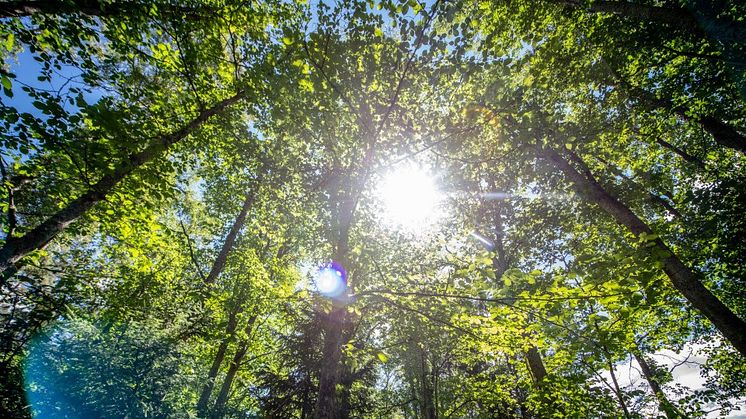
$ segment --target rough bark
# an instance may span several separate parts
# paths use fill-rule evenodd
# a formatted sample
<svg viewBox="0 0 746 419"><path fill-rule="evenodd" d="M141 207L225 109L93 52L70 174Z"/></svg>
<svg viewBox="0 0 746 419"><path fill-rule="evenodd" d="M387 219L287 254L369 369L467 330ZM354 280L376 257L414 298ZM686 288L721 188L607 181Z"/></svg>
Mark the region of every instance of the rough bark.
<svg viewBox="0 0 746 419"><path fill-rule="evenodd" d="M249 338L258 315L252 315L249 320L245 330L247 337L240 342L232 359L218 395L216 399L215 405L212 416L214 418L224 417L224 411L233 382L249 347Z"/></svg>
<svg viewBox="0 0 746 419"><path fill-rule="evenodd" d="M4 273L17 262L32 251L42 248L77 219L82 216L95 205L105 199L122 180L138 168L160 157L172 146L187 137L194 132L212 117L222 112L231 105L239 101L245 96L245 92L241 91L232 96L217 103L211 107L204 109L191 121L180 129L169 134L160 137L151 142L144 150L131 154L120 162L112 171L103 176L85 192L37 226L20 237L9 237L4 245L0 250L0 272ZM1 287L7 277L3 275Z"/></svg>
<svg viewBox="0 0 746 419"><path fill-rule="evenodd" d="M119 0L114 2L99 0L38 0L34 1L7 1L0 3L0 18L24 17L37 14L54 15L65 15L77 13L93 16L104 17L136 13L148 13L152 4L156 4L161 11L166 12L173 16L183 16L187 18L205 17L216 11L206 6L193 6L179 5L172 2L126 1Z"/></svg>
<svg viewBox="0 0 746 419"><path fill-rule="evenodd" d="M660 238L655 238L652 242L654 247L667 256L662 261L664 271L670 279L673 286L688 300L691 305L707 318L742 355L746 356L746 323L735 314L704 286L699 274L685 265ZM578 191L600 207L637 237L642 234L653 235L653 230L628 207L600 185L583 161L575 154L569 152L569 158L580 167L580 172L557 152L550 148L543 148L540 153L555 164L573 184Z"/></svg>

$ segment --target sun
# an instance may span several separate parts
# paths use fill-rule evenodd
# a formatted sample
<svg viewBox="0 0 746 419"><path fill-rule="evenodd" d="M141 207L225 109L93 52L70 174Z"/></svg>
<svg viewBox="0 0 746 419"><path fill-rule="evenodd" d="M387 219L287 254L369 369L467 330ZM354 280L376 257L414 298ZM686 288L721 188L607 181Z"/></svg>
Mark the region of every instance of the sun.
<svg viewBox="0 0 746 419"><path fill-rule="evenodd" d="M441 208L442 194L438 189L434 177L426 170L418 166L411 165L401 166L386 174L376 188L376 194L382 205L381 218L383 222L389 226L414 232L420 232L438 221L441 215Z"/></svg>

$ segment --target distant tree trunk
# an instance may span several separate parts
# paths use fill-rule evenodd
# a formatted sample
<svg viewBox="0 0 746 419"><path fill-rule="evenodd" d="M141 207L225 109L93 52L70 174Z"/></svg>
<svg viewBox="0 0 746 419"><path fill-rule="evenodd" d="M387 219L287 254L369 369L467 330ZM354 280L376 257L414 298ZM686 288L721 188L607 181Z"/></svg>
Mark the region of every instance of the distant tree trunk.
<svg viewBox="0 0 746 419"><path fill-rule="evenodd" d="M658 402L660 410L664 413L668 419L680 418L684 417L673 404L669 401L657 380L653 369L639 348L635 348L632 353L640 366L642 372Z"/></svg>
<svg viewBox="0 0 746 419"><path fill-rule="evenodd" d="M607 358L607 365L612 381L614 388L614 392L621 407L625 418L630 418L630 414L624 398L624 393L620 387L614 370L614 366L612 362Z"/></svg>
<svg viewBox="0 0 746 419"><path fill-rule="evenodd" d="M247 94L244 90L232 96L217 103L211 107L201 110L197 116L181 129L160 137L153 141L142 151L131 154L120 162L112 171L105 175L88 190L34 228L23 235L18 237L8 237L0 252L0 272L4 273L16 264L22 258L33 251L42 248L74 221L83 215L95 205L106 198L119 183L136 169L163 155L170 147L184 139L194 132L213 116L223 112L226 108L242 99ZM0 287L4 285L7 275L2 275L0 282Z"/></svg>
<svg viewBox="0 0 746 419"><path fill-rule="evenodd" d="M252 315L249 319L245 331L247 337L241 340L237 348L223 382L215 403L212 416L215 418L219 418L224 416L224 411L233 382L244 358L248 350L249 344L249 338L258 315Z"/></svg>
<svg viewBox="0 0 746 419"><path fill-rule="evenodd" d="M492 222L494 231L494 244L496 256L492 258L492 262L495 275L495 279L499 281L507 270L509 266L508 258L503 241L504 231L503 222L499 205L495 205L493 209L493 218ZM524 355L533 380L536 385L540 384L547 376L547 372L539 351L535 345L531 345ZM530 340L530 336L526 331L522 334L526 340ZM494 179L490 179L490 186L495 190L495 184Z"/></svg>
<svg viewBox="0 0 746 419"><path fill-rule="evenodd" d="M742 153L746 153L746 136L736 128L729 124L712 115L707 115L701 116L688 114L688 109L674 104L672 100L659 98L653 93L639 87L634 86L622 78L618 72L607 64L606 66L612 74L617 83L634 97L648 106L666 111L675 115L685 121L690 121L698 124L719 144L724 147L733 149ZM658 143L674 151L686 160L697 164L701 167L704 165L699 160L668 143L662 140L657 140Z"/></svg>
<svg viewBox="0 0 746 419"><path fill-rule="evenodd" d="M608 368L609 373L611 377L615 396L616 396L625 418L629 418L631 417L625 400L624 393L619 384L614 368L614 366L610 352L608 348L605 344L601 343L600 345ZM597 334L600 335L600 328L596 322L594 325Z"/></svg>
<svg viewBox="0 0 746 419"><path fill-rule="evenodd" d="M254 202L257 193L258 185L262 177L260 173L257 185L253 190L246 194L242 207L234 222L210 271L205 279L205 283L210 284L214 282L223 270L229 254L233 247L237 237L243 227L246 217Z"/></svg>
<svg viewBox="0 0 746 419"><path fill-rule="evenodd" d="M540 354L537 347L532 345L525 353L525 357L527 361L533 380L536 385L540 384L547 376L547 372L544 364Z"/></svg>
<svg viewBox="0 0 746 419"><path fill-rule="evenodd" d="M701 160L669 142L662 139L658 137L655 140L658 144L670 150L676 154L684 160L695 165L701 169L705 169L705 164Z"/></svg>
<svg viewBox="0 0 746 419"><path fill-rule="evenodd" d="M659 251L668 255L662 260L664 272L668 275L674 287L721 332L742 355L746 356L746 323L735 314L707 289L702 283L699 275L683 263L659 237L651 241ZM569 152L570 157L580 168L580 172L576 169L556 151L550 148L545 148L539 151L545 157L554 162L557 166L582 194L602 208L618 222L625 227L636 236L643 234L653 235L653 230L624 204L600 185L583 161L575 153Z"/></svg>
<svg viewBox="0 0 746 419"><path fill-rule="evenodd" d="M230 312L228 323L226 327L226 336L220 343L206 380L203 385L197 405L198 417L207 417L209 400L213 390L216 378L225 357L229 342L234 336L237 325L237 317L242 310L240 304L237 304L236 308Z"/></svg>
<svg viewBox="0 0 746 419"><path fill-rule="evenodd" d="M229 317L226 329L226 336L221 342L208 374L207 379L203 385L197 405L197 411L200 417L207 417L208 405L219 369L223 362L229 342L233 339L236 329L238 321L238 316L243 310L243 302L240 296L235 300L235 305L229 313ZM257 186L253 191L247 193L242 208L236 218L222 246L218 256L213 263L210 272L204 279L205 284L212 284L217 279L224 269L229 254L233 248L237 237L243 227L247 214L255 199Z"/></svg>
<svg viewBox="0 0 746 419"><path fill-rule="evenodd" d="M422 418L425 419L437 419L437 411L434 402L434 389L430 377L430 370L428 367L428 361L423 348L417 348L419 352L420 364L420 402Z"/></svg>
<svg viewBox="0 0 746 419"><path fill-rule="evenodd" d="M656 192L648 191L648 199L651 204L661 207L667 211L673 216L678 218L682 218L682 215L675 206L665 198ZM596 158L607 167L612 174L626 180L637 188L646 189L643 185L639 185L638 182L623 172L613 164L601 158Z"/></svg>

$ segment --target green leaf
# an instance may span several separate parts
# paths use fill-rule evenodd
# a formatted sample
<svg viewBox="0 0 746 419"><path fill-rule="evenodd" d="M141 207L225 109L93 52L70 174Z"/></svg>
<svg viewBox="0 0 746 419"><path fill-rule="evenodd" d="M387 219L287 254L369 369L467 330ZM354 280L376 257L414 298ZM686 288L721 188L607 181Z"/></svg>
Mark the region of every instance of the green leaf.
<svg viewBox="0 0 746 419"><path fill-rule="evenodd" d="M378 352L376 355L379 360L383 363L384 363L388 362L389 358L386 354L382 352Z"/></svg>
<svg viewBox="0 0 746 419"><path fill-rule="evenodd" d="M10 90L12 89L12 83L9 77L3 75L0 77L0 81L5 89Z"/></svg>
<svg viewBox="0 0 746 419"><path fill-rule="evenodd" d="M7 38L6 39L5 44L5 48L9 51L11 51L13 48L15 38L13 33L9 33Z"/></svg>

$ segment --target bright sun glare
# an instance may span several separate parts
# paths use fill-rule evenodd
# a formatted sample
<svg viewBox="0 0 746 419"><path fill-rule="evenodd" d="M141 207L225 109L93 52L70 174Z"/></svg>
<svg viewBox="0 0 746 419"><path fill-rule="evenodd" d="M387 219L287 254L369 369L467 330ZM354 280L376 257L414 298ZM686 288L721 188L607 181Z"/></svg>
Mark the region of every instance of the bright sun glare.
<svg viewBox="0 0 746 419"><path fill-rule="evenodd" d="M408 165L399 167L385 176L377 188L377 194L383 205L382 220L393 227L405 229L414 232L420 232L437 221L440 215L441 192L437 189L433 176L425 170L415 165Z"/></svg>

